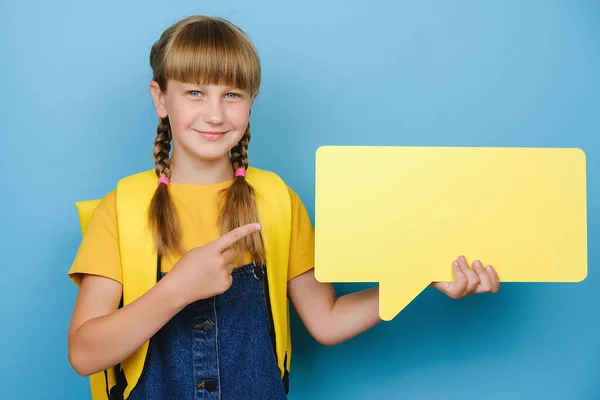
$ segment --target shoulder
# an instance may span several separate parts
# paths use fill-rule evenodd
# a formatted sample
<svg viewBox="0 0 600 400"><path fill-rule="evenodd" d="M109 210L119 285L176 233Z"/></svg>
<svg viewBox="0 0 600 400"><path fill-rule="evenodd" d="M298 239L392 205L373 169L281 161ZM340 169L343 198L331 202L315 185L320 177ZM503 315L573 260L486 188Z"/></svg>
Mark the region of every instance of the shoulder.
<svg viewBox="0 0 600 400"><path fill-rule="evenodd" d="M75 202L77 209L82 232L85 232L92 221L96 224L108 224L112 225L116 224L116 214L118 193L125 188L130 188L136 191L143 187L149 187L150 182L156 182L151 178L154 170L148 170L129 175L120 179L115 188L109 191L104 197L80 201Z"/></svg>
<svg viewBox="0 0 600 400"><path fill-rule="evenodd" d="M275 172L263 169L252 167L248 167L248 179L250 179L253 186L258 182L280 188L280 194L286 194L289 198L293 207L302 202L297 192L289 185ZM268 194L274 194L270 190Z"/></svg>
<svg viewBox="0 0 600 400"><path fill-rule="evenodd" d="M247 175L248 179L253 180L264 180L273 183L284 183L283 179L279 175L272 171L267 170L254 167L248 167L247 171Z"/></svg>
<svg viewBox="0 0 600 400"><path fill-rule="evenodd" d="M115 198L115 191L113 190L106 194L103 198L75 202L77 210L82 233L84 233L91 221L100 221L104 224L109 222L114 219L116 211Z"/></svg>
<svg viewBox="0 0 600 400"><path fill-rule="evenodd" d="M302 204L302 202L299 195L298 194L292 187L286 184L286 187L289 194L292 205L295 206L299 204Z"/></svg>
<svg viewBox="0 0 600 400"><path fill-rule="evenodd" d="M119 180L117 184L117 189L125 184L134 185L156 185L157 180L157 176L155 170L146 170L137 172L124 177Z"/></svg>
<svg viewBox="0 0 600 400"><path fill-rule="evenodd" d="M253 167L249 167L247 171L247 176L248 182L252 185L254 189L261 193L270 197L274 195L283 196L289 196L286 183L284 181L279 175L271 171Z"/></svg>
<svg viewBox="0 0 600 400"><path fill-rule="evenodd" d="M155 170L148 170L140 172L121 178L118 182L115 190L116 196L117 210L119 215L127 214L141 207L148 207L156 191L157 185L157 176Z"/></svg>

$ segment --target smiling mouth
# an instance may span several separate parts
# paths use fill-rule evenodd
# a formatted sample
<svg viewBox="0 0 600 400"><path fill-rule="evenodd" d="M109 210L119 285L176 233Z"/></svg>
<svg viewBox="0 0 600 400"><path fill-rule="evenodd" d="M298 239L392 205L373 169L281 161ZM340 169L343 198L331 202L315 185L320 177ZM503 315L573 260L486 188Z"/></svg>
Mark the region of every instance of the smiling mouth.
<svg viewBox="0 0 600 400"><path fill-rule="evenodd" d="M213 141L221 139L228 132L216 131L201 131L197 130L193 130L200 135L208 140Z"/></svg>

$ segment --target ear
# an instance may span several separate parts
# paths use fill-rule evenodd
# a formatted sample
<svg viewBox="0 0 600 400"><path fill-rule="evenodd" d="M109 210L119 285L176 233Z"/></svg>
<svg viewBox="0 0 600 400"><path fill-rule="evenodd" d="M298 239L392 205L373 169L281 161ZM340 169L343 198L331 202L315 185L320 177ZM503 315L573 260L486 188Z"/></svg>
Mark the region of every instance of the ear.
<svg viewBox="0 0 600 400"><path fill-rule="evenodd" d="M153 80L150 84L150 88L152 96L155 109L158 116L165 119L168 115L167 110L165 106L165 94L161 90L159 84Z"/></svg>

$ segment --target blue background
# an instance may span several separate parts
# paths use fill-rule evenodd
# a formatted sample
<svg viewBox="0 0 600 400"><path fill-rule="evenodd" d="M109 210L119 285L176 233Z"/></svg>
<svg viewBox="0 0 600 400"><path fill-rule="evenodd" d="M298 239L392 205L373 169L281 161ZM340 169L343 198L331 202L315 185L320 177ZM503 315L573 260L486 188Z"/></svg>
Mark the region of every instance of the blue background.
<svg viewBox="0 0 600 400"><path fill-rule="evenodd" d="M581 147L588 156L589 275L579 284L503 284L500 293L453 301L433 289L428 289L394 319L332 349L318 345L294 316L294 350L291 399L501 399L600 399L600 299L599 233L600 2L588 1L354 1L309 0L292 4L273 1L105 1L92 3L77 1L3 0L0 9L0 110L2 154L0 158L2 245L0 385L4 399L84 399L89 395L88 381L72 371L67 358L67 331L76 290L66 275L81 240L74 201L102 197L120 177L152 166L151 150L157 124L148 89L150 47L168 25L195 12L228 18L247 32L261 53L265 82L252 114L253 136L249 154L252 165L277 171L299 194L314 217L314 152L326 144ZM477 187L457 187L456 196L477 196ZM367 284L336 285L339 294L361 289Z"/></svg>

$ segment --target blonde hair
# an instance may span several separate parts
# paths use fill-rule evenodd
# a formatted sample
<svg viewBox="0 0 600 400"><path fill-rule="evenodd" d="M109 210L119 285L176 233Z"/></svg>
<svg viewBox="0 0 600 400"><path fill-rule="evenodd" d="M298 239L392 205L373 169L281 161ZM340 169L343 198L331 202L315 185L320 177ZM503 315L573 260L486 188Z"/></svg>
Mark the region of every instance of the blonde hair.
<svg viewBox="0 0 600 400"><path fill-rule="evenodd" d="M164 93L167 88L167 81L171 79L183 82L202 84L222 84L239 88L248 92L254 97L258 93L261 77L261 68L257 51L242 30L231 23L219 18L203 16L193 16L182 20L169 27L153 45L150 55L150 65L153 71L153 79ZM149 222L155 238L155 245L159 254L163 255L173 251L182 251L180 226L173 201L167 185L159 184L151 202L149 210ZM218 219L219 231L223 234L239 226L258 221L254 190L244 177L235 177L231 186L224 190ZM157 177L170 177L171 172L170 165L171 135L168 116L159 120L153 153ZM243 251L249 251L254 261L265 261L265 253L263 240L260 232L247 237L236 245L236 250L241 257ZM236 146L231 149L230 156L233 169L248 168L247 151L251 136L249 123L246 131Z"/></svg>

